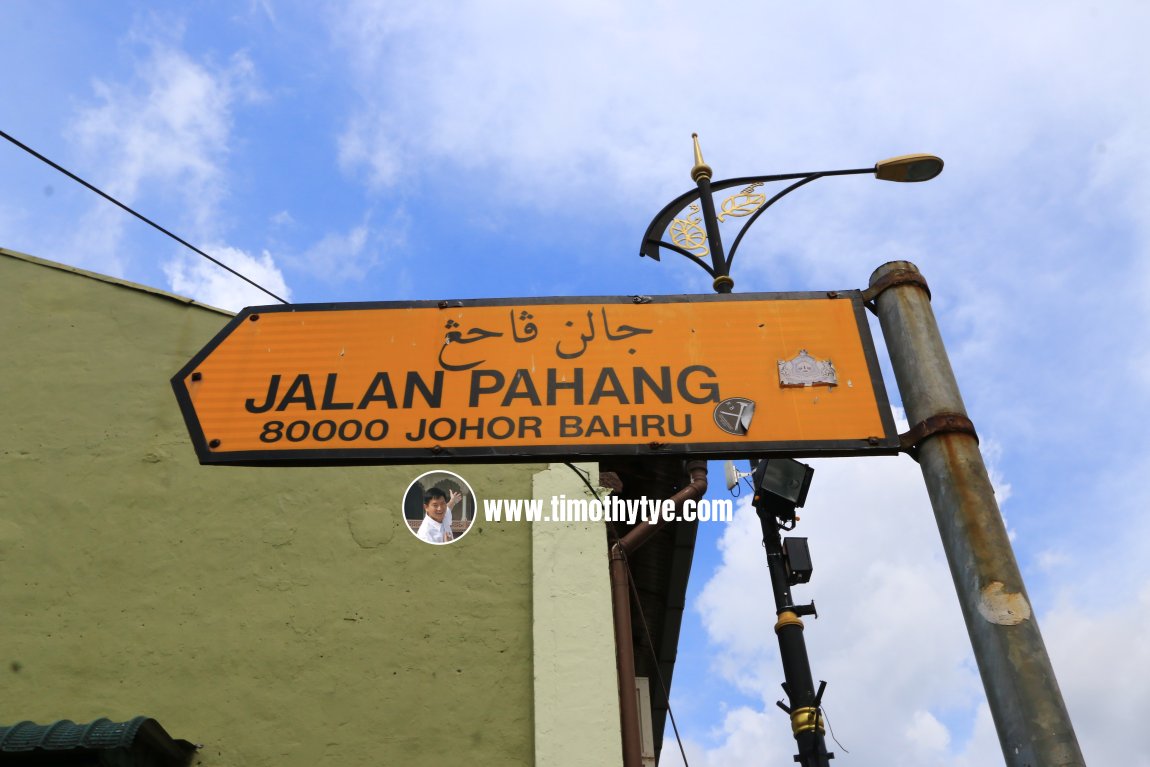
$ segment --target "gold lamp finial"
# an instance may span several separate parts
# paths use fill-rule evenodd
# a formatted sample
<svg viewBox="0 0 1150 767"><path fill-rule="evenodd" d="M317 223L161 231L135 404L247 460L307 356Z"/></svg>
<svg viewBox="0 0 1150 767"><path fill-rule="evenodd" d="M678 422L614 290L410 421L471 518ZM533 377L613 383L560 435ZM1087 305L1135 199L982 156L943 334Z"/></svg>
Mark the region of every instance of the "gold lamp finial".
<svg viewBox="0 0 1150 767"><path fill-rule="evenodd" d="M712 168L706 164L703 159L697 133L693 133L692 137L694 145L694 150L695 164L691 171L691 178L697 183L701 178L705 178L709 180L712 176Z"/></svg>

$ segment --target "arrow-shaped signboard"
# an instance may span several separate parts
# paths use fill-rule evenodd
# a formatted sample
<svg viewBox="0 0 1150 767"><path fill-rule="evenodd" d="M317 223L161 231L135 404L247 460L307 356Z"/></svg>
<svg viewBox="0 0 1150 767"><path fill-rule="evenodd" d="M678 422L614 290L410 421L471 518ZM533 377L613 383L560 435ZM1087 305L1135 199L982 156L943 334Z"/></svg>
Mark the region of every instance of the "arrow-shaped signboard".
<svg viewBox="0 0 1150 767"><path fill-rule="evenodd" d="M767 454L830 455L896 451L898 442L858 290L835 293L701 296L556 298L265 306L244 309L172 379L200 461L207 464L264 465L363 464L543 460L545 456L583 458L617 455L689 454L700 457L744 457Z"/></svg>

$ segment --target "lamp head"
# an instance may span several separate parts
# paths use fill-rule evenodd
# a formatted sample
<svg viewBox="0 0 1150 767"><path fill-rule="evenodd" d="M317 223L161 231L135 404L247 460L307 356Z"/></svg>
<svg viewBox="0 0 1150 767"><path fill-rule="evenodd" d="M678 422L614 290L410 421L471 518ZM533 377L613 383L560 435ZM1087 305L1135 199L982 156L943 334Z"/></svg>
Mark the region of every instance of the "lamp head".
<svg viewBox="0 0 1150 767"><path fill-rule="evenodd" d="M759 511L766 511L781 519L793 521L796 508L804 505L814 471L811 467L789 458L772 458L760 460L753 473L753 483L755 488L754 505Z"/></svg>
<svg viewBox="0 0 1150 767"><path fill-rule="evenodd" d="M877 179L899 182L919 182L931 180L942 172L944 164L942 160L936 156L925 154L909 154L888 159L878 162L875 166L875 173Z"/></svg>

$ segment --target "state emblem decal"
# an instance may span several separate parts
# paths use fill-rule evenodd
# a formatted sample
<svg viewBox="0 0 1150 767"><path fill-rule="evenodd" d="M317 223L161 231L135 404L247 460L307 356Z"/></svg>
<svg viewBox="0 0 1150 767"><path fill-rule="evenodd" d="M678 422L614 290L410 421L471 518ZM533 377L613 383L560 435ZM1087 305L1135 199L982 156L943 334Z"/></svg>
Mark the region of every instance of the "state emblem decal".
<svg viewBox="0 0 1150 767"><path fill-rule="evenodd" d="M789 360L778 360L779 380L781 387L806 387L817 385L837 386L837 376L832 361L828 359L817 359L808 353L807 349L801 349L795 357Z"/></svg>

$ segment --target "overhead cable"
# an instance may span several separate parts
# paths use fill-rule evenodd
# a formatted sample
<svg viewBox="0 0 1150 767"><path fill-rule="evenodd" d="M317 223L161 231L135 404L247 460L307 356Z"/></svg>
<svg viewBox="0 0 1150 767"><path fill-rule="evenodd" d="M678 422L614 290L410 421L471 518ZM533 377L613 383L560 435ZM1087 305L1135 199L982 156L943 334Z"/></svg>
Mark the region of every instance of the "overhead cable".
<svg viewBox="0 0 1150 767"><path fill-rule="evenodd" d="M119 207L142 221L203 257L283 304L290 303L261 285L198 248L110 195L1 130L0 136L45 163Z"/></svg>

